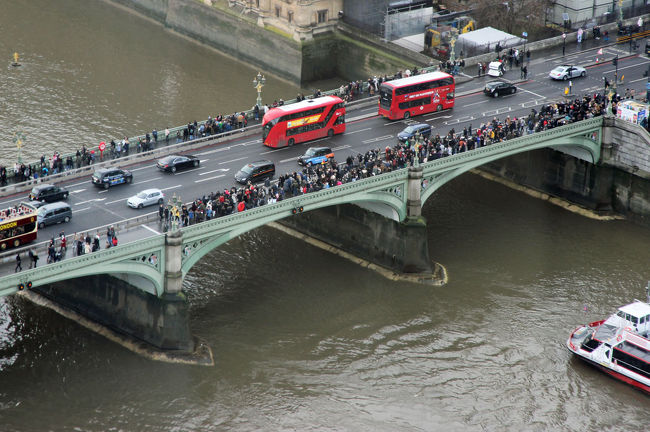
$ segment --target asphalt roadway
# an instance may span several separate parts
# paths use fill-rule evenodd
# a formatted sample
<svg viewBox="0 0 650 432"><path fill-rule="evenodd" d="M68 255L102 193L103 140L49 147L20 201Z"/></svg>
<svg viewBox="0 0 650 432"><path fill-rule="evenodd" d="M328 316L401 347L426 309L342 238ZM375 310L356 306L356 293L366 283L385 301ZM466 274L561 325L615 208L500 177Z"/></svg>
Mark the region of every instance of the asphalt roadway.
<svg viewBox="0 0 650 432"><path fill-rule="evenodd" d="M37 244L45 241L63 231L67 234L86 232L94 233L101 227L101 233L105 234L105 226L143 214L157 212L157 205L138 210L129 208L126 204L128 198L142 190L154 187L161 189L169 199L174 195L187 202L204 195L238 185L234 179L234 174L247 163L262 159L273 160L276 165L276 176L302 169L297 163L298 158L309 146L328 145L335 151L335 160L344 161L347 157L375 148L383 148L396 144L396 136L407 124L425 122L432 125L434 134L445 134L452 128L459 132L470 123L475 128L495 117L502 119L523 116L543 104L565 99L564 90L568 83L549 80L548 73L554 67L561 64L581 65L587 67L587 77L572 80L572 93L577 96L603 91L603 76L613 83L615 69L610 60L619 54L618 73L619 79L624 75L624 81L618 84L619 94L623 94L626 88L634 88L638 97L644 95L647 79L643 75L650 65L650 60L642 54L630 55L626 46L604 46L602 55L598 55L596 50L577 51L553 58L530 60L528 80L521 81L519 68L508 71L502 79L515 82L519 90L515 94L497 98L488 97L481 92L486 82L495 79L491 77L475 78L457 86L457 97L454 109L403 120L391 121L378 117L376 104L347 112L347 131L330 139L326 138L282 149L271 149L261 145L261 137L252 136L236 138L216 144L209 144L190 153L201 158L200 167L172 174L160 172L155 166L155 160L135 164L125 167L133 172L133 183L121 185L105 190L95 187L88 178L60 182L70 191L68 202L72 208L73 216L71 222L39 229ZM146 237L162 232L159 223L150 223L128 232L117 233L121 243ZM5 208L27 200L27 192L0 198L0 208ZM16 251L4 253L6 264L3 271L13 271L12 259ZM29 265L25 256L23 260L23 269ZM602 63L594 64L597 56ZM102 248L105 243L105 235L102 240ZM41 256L41 266L45 257Z"/></svg>

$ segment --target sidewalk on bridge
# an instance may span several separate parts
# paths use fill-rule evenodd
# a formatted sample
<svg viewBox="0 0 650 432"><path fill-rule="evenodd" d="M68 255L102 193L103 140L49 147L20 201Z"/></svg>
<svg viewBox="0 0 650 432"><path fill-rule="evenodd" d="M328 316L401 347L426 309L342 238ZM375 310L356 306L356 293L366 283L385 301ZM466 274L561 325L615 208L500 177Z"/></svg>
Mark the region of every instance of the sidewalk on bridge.
<svg viewBox="0 0 650 432"><path fill-rule="evenodd" d="M47 247L49 243L49 239L44 241L40 239L41 241L16 250L16 252L7 251L3 253L4 257L0 261L0 275L5 275L14 272L16 265L16 254L20 252L22 267L23 271L28 270L31 264L28 253L28 250L36 251L39 257L38 264L39 268L47 264ZM117 249L121 245L151 237L163 233L163 225L156 219L155 221L134 227L116 231L116 235L118 242ZM93 238L98 232L100 236L100 250L106 249L106 229L99 230L90 230L80 234L88 233ZM74 249L73 235L67 235L67 248L64 260L76 257ZM57 236L55 244L60 244ZM64 224L60 228L65 229Z"/></svg>

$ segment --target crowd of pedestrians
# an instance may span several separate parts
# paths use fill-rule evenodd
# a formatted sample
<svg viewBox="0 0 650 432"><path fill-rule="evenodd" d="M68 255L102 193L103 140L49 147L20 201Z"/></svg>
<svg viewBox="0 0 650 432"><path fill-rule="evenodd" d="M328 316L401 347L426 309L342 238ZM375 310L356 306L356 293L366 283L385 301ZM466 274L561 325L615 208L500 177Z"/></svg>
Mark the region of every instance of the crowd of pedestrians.
<svg viewBox="0 0 650 432"><path fill-rule="evenodd" d="M416 141L412 140L387 147L382 151L374 149L363 154L349 155L344 163L338 163L333 159L323 164L304 167L300 170L280 175L276 183L266 179L264 184L257 185L250 183L243 187L234 187L199 197L192 202L170 212L168 208L161 204L159 211L160 220L168 229L172 221L182 227L277 202L292 197L334 187L413 165L416 159L422 163L468 151L527 134L531 134L603 114L607 100L600 93L568 101L543 105L539 111L533 110L526 116L501 119L495 118L474 128L470 125L459 131L452 129L445 135L436 135Z"/></svg>

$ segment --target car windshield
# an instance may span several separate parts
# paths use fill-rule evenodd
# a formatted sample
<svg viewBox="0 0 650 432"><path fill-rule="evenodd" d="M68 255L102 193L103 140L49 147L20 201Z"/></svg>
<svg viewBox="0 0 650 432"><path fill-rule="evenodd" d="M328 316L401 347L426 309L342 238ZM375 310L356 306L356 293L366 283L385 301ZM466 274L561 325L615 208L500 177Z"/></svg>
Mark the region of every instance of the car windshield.
<svg viewBox="0 0 650 432"><path fill-rule="evenodd" d="M312 148L310 148L306 151L305 156L310 157L315 155L316 153L316 149Z"/></svg>
<svg viewBox="0 0 650 432"><path fill-rule="evenodd" d="M240 171L246 174L250 174L252 171L253 170L253 166L251 165L245 165Z"/></svg>
<svg viewBox="0 0 650 432"><path fill-rule="evenodd" d="M136 196L137 198L142 199L146 198L148 194L147 193L143 191L143 192L138 193Z"/></svg>
<svg viewBox="0 0 650 432"><path fill-rule="evenodd" d="M556 67L552 72L560 73L564 72L566 68L564 67Z"/></svg>
<svg viewBox="0 0 650 432"><path fill-rule="evenodd" d="M172 156L168 156L159 160L159 163L163 164L167 164L171 163L174 157Z"/></svg>
<svg viewBox="0 0 650 432"><path fill-rule="evenodd" d="M38 215L42 215L46 212L46 208L42 206L38 208L37 213Z"/></svg>
<svg viewBox="0 0 650 432"><path fill-rule="evenodd" d="M416 130L415 127L411 126L410 126L406 128L405 128L403 132L408 133L406 134L410 134L412 133Z"/></svg>

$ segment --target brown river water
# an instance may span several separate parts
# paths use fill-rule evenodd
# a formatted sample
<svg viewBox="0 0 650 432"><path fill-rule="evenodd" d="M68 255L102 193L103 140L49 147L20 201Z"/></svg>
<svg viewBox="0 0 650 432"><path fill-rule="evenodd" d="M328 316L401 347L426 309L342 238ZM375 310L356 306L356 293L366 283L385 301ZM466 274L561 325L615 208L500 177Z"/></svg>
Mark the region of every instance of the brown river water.
<svg viewBox="0 0 650 432"><path fill-rule="evenodd" d="M389 281L377 274L267 227L248 233L206 256L186 278L185 287L191 306L191 329L213 347L215 367L168 364L144 359L54 313L16 297L0 299L0 431L545 431L648 430L650 398L571 357L564 344L571 330L579 324L606 317L620 305L645 295L643 288L650 277L649 229L623 221L590 220L469 173L444 186L425 206L431 257L447 267L450 279L444 288ZM256 97L251 82L256 70L177 36L140 17L108 3L73 0L2 1L0 55L7 59L0 73L0 159L15 160L16 150L10 138L17 128L28 136L23 155L39 156L41 151L73 149L81 142L137 133L252 106ZM301 90L269 76L264 97L287 99ZM24 65L20 75L10 73L12 52L19 51Z"/></svg>

